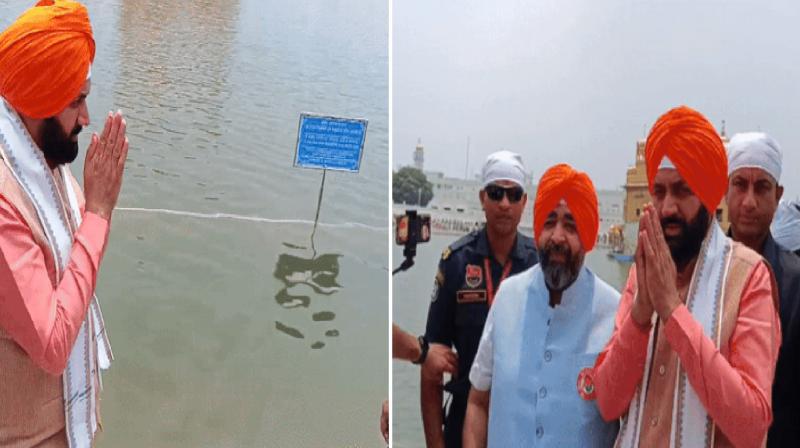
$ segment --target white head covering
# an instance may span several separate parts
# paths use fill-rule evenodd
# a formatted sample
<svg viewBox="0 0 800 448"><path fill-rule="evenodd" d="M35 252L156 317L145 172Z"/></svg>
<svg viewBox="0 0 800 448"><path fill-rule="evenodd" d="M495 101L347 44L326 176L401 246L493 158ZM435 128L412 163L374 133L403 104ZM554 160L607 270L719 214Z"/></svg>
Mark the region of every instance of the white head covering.
<svg viewBox="0 0 800 448"><path fill-rule="evenodd" d="M736 170L740 168L759 168L771 175L777 183L780 179L782 160L782 152L780 147L774 139L766 134L761 132L748 132L734 135L729 142L728 151L728 174L729 176Z"/></svg>
<svg viewBox="0 0 800 448"><path fill-rule="evenodd" d="M665 155L662 159L659 166L659 169L676 169L676 168L669 158Z"/></svg>
<svg viewBox="0 0 800 448"><path fill-rule="evenodd" d="M775 241L780 245L789 250L794 251L800 249L800 203L781 201L778 206L773 219L770 230Z"/></svg>
<svg viewBox="0 0 800 448"><path fill-rule="evenodd" d="M482 178L484 187L494 182L503 180L514 182L524 189L525 188L526 178L525 168L520 155L512 152L503 150L490 154L482 168Z"/></svg>

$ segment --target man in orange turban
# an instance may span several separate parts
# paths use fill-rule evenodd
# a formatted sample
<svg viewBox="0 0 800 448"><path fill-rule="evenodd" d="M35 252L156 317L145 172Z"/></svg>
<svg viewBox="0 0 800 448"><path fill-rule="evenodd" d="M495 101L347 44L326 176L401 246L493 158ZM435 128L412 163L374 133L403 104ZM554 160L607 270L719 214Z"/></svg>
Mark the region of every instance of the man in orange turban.
<svg viewBox="0 0 800 448"><path fill-rule="evenodd" d="M99 424L100 369L109 368L112 357L99 305L94 296L98 271L108 236L111 214L119 194L127 151L126 124L120 113L108 115L102 135L92 134L84 166L85 199L68 166L78 155L78 133L90 123L86 99L91 89L90 68L96 49L86 8L77 2L62 0L43 0L25 12L0 35L0 446L91 447Z"/></svg>
<svg viewBox="0 0 800 448"><path fill-rule="evenodd" d="M619 302L619 293L592 273L583 263L586 253L594 247L598 226L597 197L590 177L562 163L547 170L540 181L534 206L534 233L541 263L506 280L499 290L486 322L476 357L469 374L471 385L464 434L464 447L507 447L552 446L609 447L616 436L618 424L604 422L594 404L575 394L575 381L583 370L591 367L613 328L613 317Z"/></svg>
<svg viewBox="0 0 800 448"><path fill-rule="evenodd" d="M658 119L647 138L645 153L652 204L646 205L640 220L637 250L617 315L613 336L584 382L595 390L600 412L608 422L624 416L617 443L623 447L666 447L675 445L698 447L763 446L771 418L771 390L780 340L776 282L766 262L757 253L725 236L715 218L717 206L725 194L727 182L727 158L722 141L709 121L698 112L685 106L672 109Z"/></svg>
<svg viewBox="0 0 800 448"><path fill-rule="evenodd" d="M61 111L78 96L88 76L95 54L95 44L87 10L79 2L67 1L40 0L36 7L29 9L0 35L0 94L22 115L37 119L54 116Z"/></svg>
<svg viewBox="0 0 800 448"><path fill-rule="evenodd" d="M536 241L539 242L544 228L554 210L561 207L562 200L571 212L581 246L570 248L573 255L591 251L595 244L599 227L598 206L597 196L593 184L586 173L576 171L567 164L559 164L548 169L542 177L538 187L536 199L534 205L534 224L533 228ZM572 260L571 273L572 277L558 277L564 282L573 280L583 260ZM550 284L557 290L562 290L564 285ZM546 253L541 252L542 263L545 264ZM551 277L546 275L546 280Z"/></svg>

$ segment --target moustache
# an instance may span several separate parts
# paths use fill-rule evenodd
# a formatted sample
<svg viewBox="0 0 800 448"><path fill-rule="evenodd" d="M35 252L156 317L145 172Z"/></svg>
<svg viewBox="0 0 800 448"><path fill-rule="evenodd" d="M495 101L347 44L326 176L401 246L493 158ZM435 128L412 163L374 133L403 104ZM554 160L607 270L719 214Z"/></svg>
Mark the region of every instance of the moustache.
<svg viewBox="0 0 800 448"><path fill-rule="evenodd" d="M669 225L673 224L678 225L685 229L687 227L688 223L682 219L681 219L677 217L668 217L660 219L660 222L662 229Z"/></svg>
<svg viewBox="0 0 800 448"><path fill-rule="evenodd" d="M566 244L561 244L549 243L545 246L544 250L548 255L552 255L557 254L566 256L568 258L572 256L571 252L569 248Z"/></svg>
<svg viewBox="0 0 800 448"><path fill-rule="evenodd" d="M83 127L79 125L76 125L73 129L70 135L72 136L76 136L82 132Z"/></svg>

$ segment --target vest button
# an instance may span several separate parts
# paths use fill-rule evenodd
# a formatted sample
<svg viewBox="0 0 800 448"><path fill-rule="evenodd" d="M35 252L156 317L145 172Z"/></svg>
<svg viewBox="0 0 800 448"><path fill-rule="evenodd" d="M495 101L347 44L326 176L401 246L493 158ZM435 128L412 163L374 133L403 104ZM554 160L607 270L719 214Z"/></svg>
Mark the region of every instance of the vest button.
<svg viewBox="0 0 800 448"><path fill-rule="evenodd" d="M666 372L666 369L664 365L663 364L659 366L658 371L658 372L660 376L664 376Z"/></svg>
<svg viewBox="0 0 800 448"><path fill-rule="evenodd" d="M549 350L544 352L544 358L546 362L550 362L552 358L552 354Z"/></svg>
<svg viewBox="0 0 800 448"><path fill-rule="evenodd" d="M542 438L544 432L543 427L539 426L536 430L536 434L537 438Z"/></svg>
<svg viewBox="0 0 800 448"><path fill-rule="evenodd" d="M541 398L545 398L547 394L547 391L545 387L541 387L539 391L539 397Z"/></svg>

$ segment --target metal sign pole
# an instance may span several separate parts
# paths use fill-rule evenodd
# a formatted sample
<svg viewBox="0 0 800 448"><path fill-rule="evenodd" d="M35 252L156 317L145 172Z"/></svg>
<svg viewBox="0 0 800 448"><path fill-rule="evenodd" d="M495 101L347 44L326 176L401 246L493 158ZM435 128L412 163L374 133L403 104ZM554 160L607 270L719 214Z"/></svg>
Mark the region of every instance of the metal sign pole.
<svg viewBox="0 0 800 448"><path fill-rule="evenodd" d="M327 169L323 169L323 174L320 188L319 192L318 203L314 223L311 235L311 245L313 253L313 257L316 257L316 252L314 244L314 237L316 230L318 222L321 205L324 189L325 180Z"/></svg>

